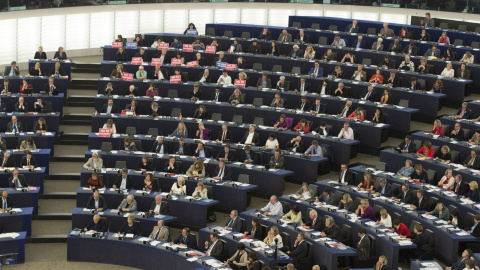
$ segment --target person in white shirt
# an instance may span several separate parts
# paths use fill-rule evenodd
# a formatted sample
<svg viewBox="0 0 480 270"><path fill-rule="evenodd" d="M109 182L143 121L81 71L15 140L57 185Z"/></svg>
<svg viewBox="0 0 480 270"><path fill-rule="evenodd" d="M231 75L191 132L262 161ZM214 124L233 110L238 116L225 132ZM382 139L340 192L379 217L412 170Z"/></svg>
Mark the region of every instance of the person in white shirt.
<svg viewBox="0 0 480 270"><path fill-rule="evenodd" d="M381 220L376 222L378 223L377 224L388 228L392 228L392 221L391 217L386 210L382 208L380 211Z"/></svg>
<svg viewBox="0 0 480 270"><path fill-rule="evenodd" d="M447 64L444 70L442 71L441 76L443 76L453 78L454 76L454 68L453 70L452 65L451 63L447 63Z"/></svg>
<svg viewBox="0 0 480 270"><path fill-rule="evenodd" d="M278 249L284 248L283 247L283 242L277 226L272 226L270 230L269 230L265 239L264 238L264 243L265 243L270 246L274 246L276 245Z"/></svg>
<svg viewBox="0 0 480 270"><path fill-rule="evenodd" d="M353 140L354 138L354 134L353 129L349 127L349 123L347 121L345 124L344 122L344 126L341 130L338 136L338 138L344 138L348 140Z"/></svg>
<svg viewBox="0 0 480 270"><path fill-rule="evenodd" d="M170 189L170 194L186 195L186 188L185 181L184 177L181 177L181 176L177 178L177 182L173 184L171 190Z"/></svg>
<svg viewBox="0 0 480 270"><path fill-rule="evenodd" d="M226 85L230 85L232 84L232 80L230 76L228 74L227 70L223 70L222 73L222 74L218 79L217 83L219 84Z"/></svg>
<svg viewBox="0 0 480 270"><path fill-rule="evenodd" d="M151 45L151 48L158 48L158 46L160 43L164 43L161 37L157 37L155 42Z"/></svg>
<svg viewBox="0 0 480 270"><path fill-rule="evenodd" d="M203 74L199 80L198 81L198 82L203 83L208 82L206 81L209 76L209 70L207 69L205 69ZM220 77L219 80L221 77L220 75Z"/></svg>
<svg viewBox="0 0 480 270"><path fill-rule="evenodd" d="M284 216L282 204L279 202L277 196L274 195L270 197L270 201L265 207L260 209L260 211L266 215L275 216Z"/></svg>

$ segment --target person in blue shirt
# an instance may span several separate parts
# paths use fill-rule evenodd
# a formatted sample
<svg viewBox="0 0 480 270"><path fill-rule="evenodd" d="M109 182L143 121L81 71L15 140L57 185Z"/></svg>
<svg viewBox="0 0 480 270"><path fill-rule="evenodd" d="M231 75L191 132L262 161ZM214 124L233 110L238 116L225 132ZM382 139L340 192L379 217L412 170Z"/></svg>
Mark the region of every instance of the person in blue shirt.
<svg viewBox="0 0 480 270"><path fill-rule="evenodd" d="M143 66L139 66L139 69L136 73L136 77L137 79L141 79L143 80L147 79L147 72L145 71Z"/></svg>
<svg viewBox="0 0 480 270"><path fill-rule="evenodd" d="M317 60L314 65L316 65L313 68L312 67L308 73L308 75L309 75L315 78L318 77L322 77L323 75L323 70L319 65L319 61Z"/></svg>
<svg viewBox="0 0 480 270"><path fill-rule="evenodd" d="M323 157L322 149L321 146L318 145L318 141L313 139L312 144L307 150L305 153L306 156L310 157L314 156Z"/></svg>
<svg viewBox="0 0 480 270"><path fill-rule="evenodd" d="M182 42L180 42L178 37L174 37L174 40L170 45L171 48L179 49L183 49L183 45Z"/></svg>
<svg viewBox="0 0 480 270"><path fill-rule="evenodd" d="M124 141L124 145L125 151L137 151L136 145L135 144L130 138L126 138Z"/></svg>

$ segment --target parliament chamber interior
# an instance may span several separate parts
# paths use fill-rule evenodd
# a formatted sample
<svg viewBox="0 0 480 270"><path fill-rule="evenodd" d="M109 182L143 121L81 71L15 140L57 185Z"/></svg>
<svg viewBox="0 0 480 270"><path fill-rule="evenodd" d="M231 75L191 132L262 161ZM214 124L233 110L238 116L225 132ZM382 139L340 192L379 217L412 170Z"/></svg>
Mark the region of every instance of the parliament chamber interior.
<svg viewBox="0 0 480 270"><path fill-rule="evenodd" d="M149 269L328 270L371 269L382 270L415 269L480 270L480 59L480 22L476 1L378 1L204 2L42 0L38 1L8 0L0 5L0 34L6 38L0 45L0 194L0 268L11 269Z"/></svg>

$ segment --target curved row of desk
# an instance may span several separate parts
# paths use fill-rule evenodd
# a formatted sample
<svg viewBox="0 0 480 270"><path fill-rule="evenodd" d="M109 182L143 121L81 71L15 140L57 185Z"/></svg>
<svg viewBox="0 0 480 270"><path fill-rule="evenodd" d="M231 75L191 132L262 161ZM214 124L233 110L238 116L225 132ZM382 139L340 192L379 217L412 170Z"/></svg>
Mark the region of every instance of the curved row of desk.
<svg viewBox="0 0 480 270"><path fill-rule="evenodd" d="M23 83L23 79L27 80L28 84L32 85L33 90L37 93L44 90L44 86L49 82L49 76L43 76L29 77L25 76L13 77L0 76L0 84L3 85L5 79L9 79L9 92L16 94L20 92L20 87ZM67 91L67 84L68 80L60 77L58 78L54 78L54 83L58 88L58 92L66 95ZM2 94L0 97L3 98L9 95ZM13 106L14 104L8 106ZM47 98L47 96L44 97Z"/></svg>
<svg viewBox="0 0 480 270"><path fill-rule="evenodd" d="M39 192L43 194L44 180L46 171L46 167L38 167L31 171L28 169L18 168L20 174L25 176L25 180L29 186L35 186L39 187ZM8 179L12 176L13 168L8 168L5 170L0 170L0 187L4 188L9 187ZM37 157L37 164L39 159ZM44 155L47 156L48 158L48 155Z"/></svg>

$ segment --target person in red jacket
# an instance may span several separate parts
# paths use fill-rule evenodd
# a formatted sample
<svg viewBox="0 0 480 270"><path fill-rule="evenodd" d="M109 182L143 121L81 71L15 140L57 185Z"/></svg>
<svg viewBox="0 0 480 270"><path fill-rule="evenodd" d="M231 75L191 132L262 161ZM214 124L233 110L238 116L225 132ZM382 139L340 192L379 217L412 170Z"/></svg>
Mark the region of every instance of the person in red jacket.
<svg viewBox="0 0 480 270"><path fill-rule="evenodd" d="M392 230L396 232L398 234L404 236L410 236L411 234L411 233L405 224L401 223L399 219L395 219L393 222L393 226Z"/></svg>
<svg viewBox="0 0 480 270"><path fill-rule="evenodd" d="M294 128L295 131L301 131L299 132L309 133L310 131L310 126L306 119L304 118L300 120L300 121Z"/></svg>
<svg viewBox="0 0 480 270"><path fill-rule="evenodd" d="M432 143L428 140L423 142L423 146L416 152L419 157L434 157L434 152L432 147Z"/></svg>
<svg viewBox="0 0 480 270"><path fill-rule="evenodd" d="M442 125L440 120L438 119L437 118L434 122L433 129L432 127L431 134L436 135L444 136L444 133Z"/></svg>

